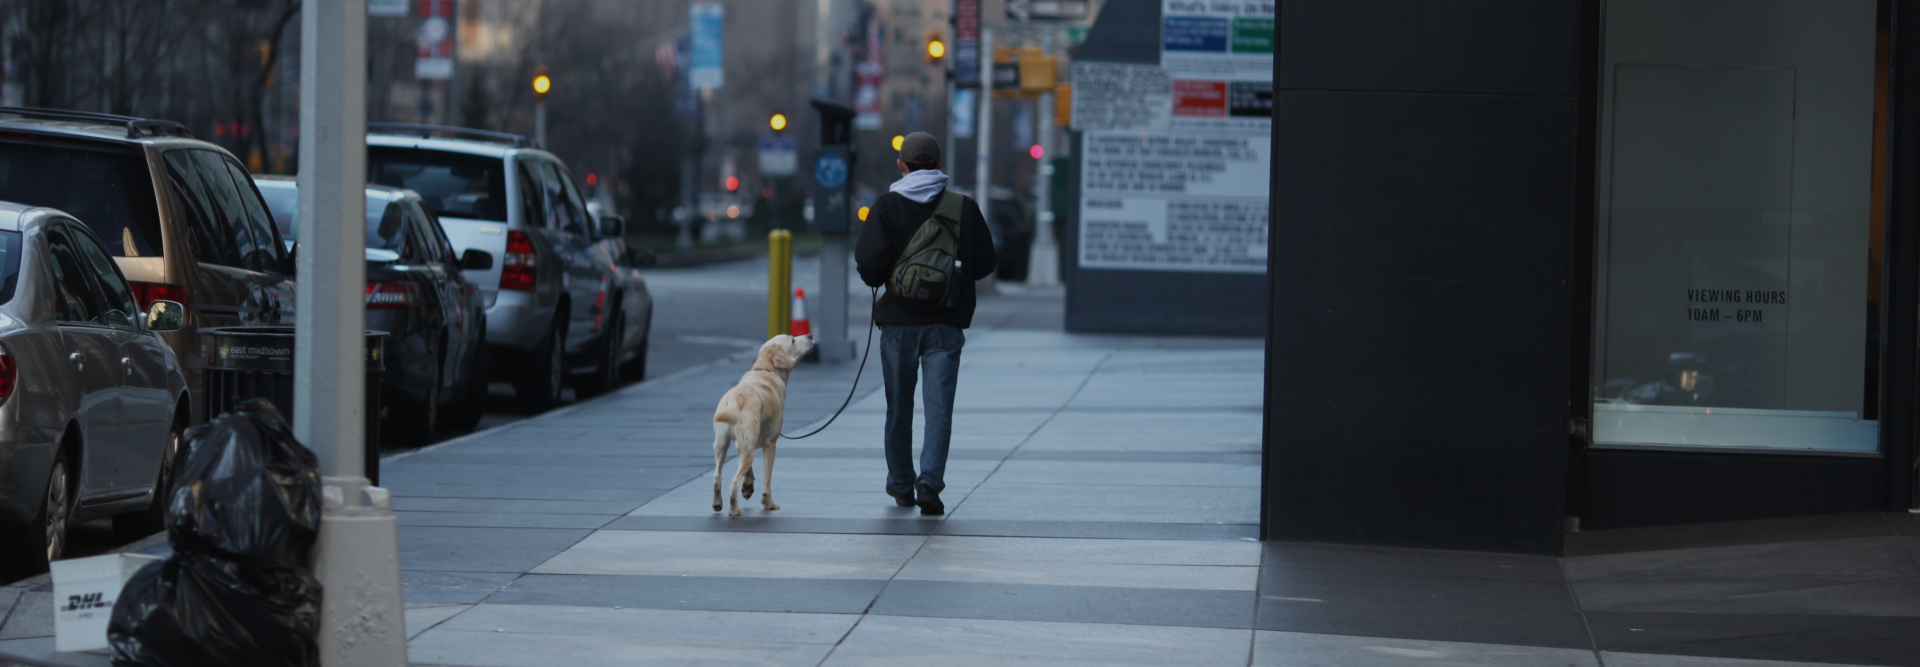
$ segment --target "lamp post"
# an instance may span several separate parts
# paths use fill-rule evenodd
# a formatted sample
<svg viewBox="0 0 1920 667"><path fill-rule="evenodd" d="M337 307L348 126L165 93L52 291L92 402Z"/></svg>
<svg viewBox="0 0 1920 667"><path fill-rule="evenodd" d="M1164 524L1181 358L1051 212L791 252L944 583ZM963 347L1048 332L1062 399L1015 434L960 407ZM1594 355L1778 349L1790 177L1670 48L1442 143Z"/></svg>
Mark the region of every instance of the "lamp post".
<svg viewBox="0 0 1920 667"><path fill-rule="evenodd" d="M536 68L536 73L532 81L532 87L535 93L535 142L543 150L546 146L546 101L547 95L551 88L551 80L546 66L542 65Z"/></svg>
<svg viewBox="0 0 1920 667"><path fill-rule="evenodd" d="M366 177L366 0L307 2L301 8L299 215L306 223L299 230L294 389L294 435L318 454L323 474L322 520L313 553L315 574L325 588L319 631L320 662L326 667L403 667L407 661L397 530L389 493L368 483L363 464L365 420L376 417L365 412L364 246L363 217Z"/></svg>

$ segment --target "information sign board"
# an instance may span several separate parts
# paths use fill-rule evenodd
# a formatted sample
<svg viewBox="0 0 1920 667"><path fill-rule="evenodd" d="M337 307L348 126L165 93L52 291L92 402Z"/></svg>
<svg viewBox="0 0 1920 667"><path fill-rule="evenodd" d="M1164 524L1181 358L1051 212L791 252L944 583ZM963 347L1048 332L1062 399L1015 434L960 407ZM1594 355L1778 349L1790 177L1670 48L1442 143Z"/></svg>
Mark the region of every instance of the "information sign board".
<svg viewBox="0 0 1920 667"><path fill-rule="evenodd" d="M723 50L724 6L713 1L692 4L689 10L691 52L688 72L689 84L698 89L719 89L724 85Z"/></svg>

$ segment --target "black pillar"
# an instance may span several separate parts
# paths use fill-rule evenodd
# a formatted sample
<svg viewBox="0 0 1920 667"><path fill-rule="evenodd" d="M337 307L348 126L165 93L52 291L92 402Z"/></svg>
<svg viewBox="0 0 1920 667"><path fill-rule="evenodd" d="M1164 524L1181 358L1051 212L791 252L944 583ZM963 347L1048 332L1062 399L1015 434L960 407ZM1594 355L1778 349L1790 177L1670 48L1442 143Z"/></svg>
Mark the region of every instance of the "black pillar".
<svg viewBox="0 0 1920 667"><path fill-rule="evenodd" d="M1262 536L1275 539L1542 553L1558 552L1567 480L1570 374L1576 307L1577 235L1591 171L1581 120L1582 4L1581 0L1284 0L1280 7L1271 203L1270 324Z"/></svg>

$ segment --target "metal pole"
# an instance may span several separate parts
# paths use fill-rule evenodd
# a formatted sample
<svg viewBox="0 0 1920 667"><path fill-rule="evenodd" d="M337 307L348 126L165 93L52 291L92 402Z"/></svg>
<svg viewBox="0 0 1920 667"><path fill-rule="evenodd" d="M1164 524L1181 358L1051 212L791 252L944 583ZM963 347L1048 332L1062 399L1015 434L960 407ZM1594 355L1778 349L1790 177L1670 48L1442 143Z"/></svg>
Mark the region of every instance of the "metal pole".
<svg viewBox="0 0 1920 667"><path fill-rule="evenodd" d="M980 87L978 95L978 109L975 115L977 152L976 157L976 202L984 219L989 220L990 184L990 168L992 149L991 137L993 126L992 118L993 64L993 28L982 26L980 30Z"/></svg>
<svg viewBox="0 0 1920 667"><path fill-rule="evenodd" d="M1028 258L1027 284L1033 286L1051 286L1059 283L1058 252L1054 232L1051 190L1055 144L1055 105L1054 92L1042 93L1036 115L1036 136L1042 149L1042 159L1037 166L1035 232ZM1041 33L1042 51L1053 57L1054 36L1052 26L1044 26Z"/></svg>
<svg viewBox="0 0 1920 667"><path fill-rule="evenodd" d="M535 142L542 150L546 150L547 106L544 100L536 102L535 127Z"/></svg>
<svg viewBox="0 0 1920 667"><path fill-rule="evenodd" d="M316 451L324 474L322 521L313 554L316 574L326 590L321 617L319 644L325 667L399 667L407 664L397 533L389 493L368 485L363 464L365 408L364 246L366 87L366 0L305 3L302 8L299 187L301 226L299 230L295 365L294 428L296 438Z"/></svg>

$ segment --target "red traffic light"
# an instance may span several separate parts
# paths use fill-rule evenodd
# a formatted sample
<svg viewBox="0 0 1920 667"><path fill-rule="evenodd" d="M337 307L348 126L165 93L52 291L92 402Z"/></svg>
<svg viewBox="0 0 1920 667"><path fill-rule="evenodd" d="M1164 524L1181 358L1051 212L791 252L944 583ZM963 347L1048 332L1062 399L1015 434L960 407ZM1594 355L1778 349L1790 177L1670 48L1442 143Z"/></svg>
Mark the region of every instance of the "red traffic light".
<svg viewBox="0 0 1920 667"><path fill-rule="evenodd" d="M596 186L598 179L597 174L593 172L589 172L586 177L586 184L589 186Z"/></svg>
<svg viewBox="0 0 1920 667"><path fill-rule="evenodd" d="M740 185L740 182L738 178L734 176L728 176L725 182L726 189L730 192L737 191Z"/></svg>

